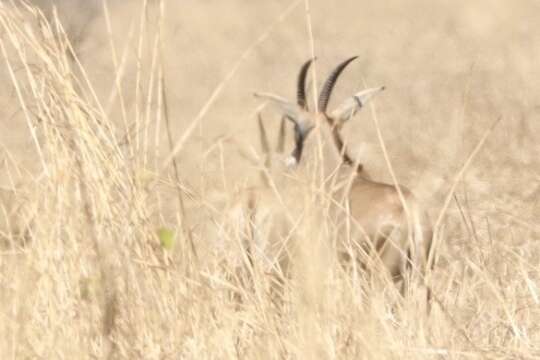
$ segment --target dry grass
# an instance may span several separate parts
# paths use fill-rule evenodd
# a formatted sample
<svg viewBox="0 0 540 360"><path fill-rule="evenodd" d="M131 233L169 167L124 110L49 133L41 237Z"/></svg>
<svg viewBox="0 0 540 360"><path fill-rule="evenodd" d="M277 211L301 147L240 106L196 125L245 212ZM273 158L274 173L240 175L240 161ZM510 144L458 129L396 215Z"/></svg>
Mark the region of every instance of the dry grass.
<svg viewBox="0 0 540 360"><path fill-rule="evenodd" d="M16 0L0 2L0 49L1 53L0 126L0 353L2 358L141 358L156 359L291 358L412 359L435 358L523 359L540 358L540 280L539 203L538 95L540 91L538 5L533 1L507 3L457 1L449 3L418 0L407 4L394 0L379 5L343 0L338 8L325 1L270 2L134 1L96 1L93 16L70 16L63 4L46 15ZM335 238L334 225L320 205L324 195L307 185L293 197L278 185L276 191L302 210L289 211L299 224L293 231L299 249L292 277L284 280L282 304L272 294L273 277L262 269L243 266L247 261L239 245L248 236L230 213L239 193L259 180L259 171L239 153L256 155L256 103L251 97L252 90L270 90L292 95L295 72L313 50L318 56L318 73L351 54L360 53L360 64L350 68L335 91L342 97L366 84L386 84L389 90L377 100L376 127L369 112L362 113L347 129L347 138L375 178L391 182L377 136L380 129L398 181L411 187L431 211L438 224L438 265L430 280L436 298L432 313L427 317L416 302L422 289L415 289L410 300L404 302L386 280L373 283L363 274L342 268L327 249ZM500 122L450 192L457 175L488 128L500 117Z"/></svg>

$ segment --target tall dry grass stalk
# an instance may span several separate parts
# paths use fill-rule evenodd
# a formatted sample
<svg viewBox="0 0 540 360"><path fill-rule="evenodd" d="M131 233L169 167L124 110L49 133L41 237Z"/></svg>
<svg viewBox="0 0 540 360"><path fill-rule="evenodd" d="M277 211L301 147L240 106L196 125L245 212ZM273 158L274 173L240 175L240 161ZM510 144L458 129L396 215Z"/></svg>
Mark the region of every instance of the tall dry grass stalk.
<svg viewBox="0 0 540 360"><path fill-rule="evenodd" d="M228 179L224 169L233 161L223 149L242 140L218 138L202 153L188 153L184 146L244 63L299 8L300 0L289 4L269 28L263 30L231 66L180 137L174 137L169 74L165 67L167 50L166 1L142 1L120 51L116 42L115 19L106 0L102 2L112 66L110 90L105 96L97 91L55 12L48 18L25 1L0 2L0 50L2 54L1 75L18 103L19 113L1 122L24 123L33 148L32 170L25 167L10 148L2 144L0 203L0 357L7 358L276 359L288 358L311 359L535 358L540 357L538 243L536 226L520 219L530 227L526 232L506 225L501 221L474 217L470 202L459 203L456 212L449 211L466 166L451 186L437 225L439 258L429 281L437 301L428 317L419 304L423 294L422 286L412 289L410 298L404 300L384 271L375 262L369 275L354 266L343 267L332 254L338 228L329 215L330 201L316 167L307 178L288 177L284 183L296 186L293 191L276 178L272 196L283 199L278 212L289 217L294 225L283 241L295 241L291 274L276 274L251 264L243 244L254 240L245 212L230 212L248 185ZM200 157L202 162L217 152L221 171L208 188L190 183L186 157ZM131 73L129 67L134 65L134 97L126 96ZM312 55L316 55L311 19L307 18ZM248 155L257 159L259 152L243 149ZM461 225L467 229L469 237L461 238ZM303 15L313 6L306 0ZM257 113L247 103L248 114ZM190 84L183 84L184 91L190 91ZM269 237L273 233L255 229Z"/></svg>

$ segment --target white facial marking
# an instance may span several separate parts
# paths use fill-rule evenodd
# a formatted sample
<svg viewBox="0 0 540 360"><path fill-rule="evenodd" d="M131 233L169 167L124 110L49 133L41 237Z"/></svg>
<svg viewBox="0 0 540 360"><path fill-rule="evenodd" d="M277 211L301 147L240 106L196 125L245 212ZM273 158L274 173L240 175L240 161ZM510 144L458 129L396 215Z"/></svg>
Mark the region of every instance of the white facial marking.
<svg viewBox="0 0 540 360"><path fill-rule="evenodd" d="M295 158L291 155L285 159L285 164L287 168L292 168L296 166L297 164L297 162Z"/></svg>

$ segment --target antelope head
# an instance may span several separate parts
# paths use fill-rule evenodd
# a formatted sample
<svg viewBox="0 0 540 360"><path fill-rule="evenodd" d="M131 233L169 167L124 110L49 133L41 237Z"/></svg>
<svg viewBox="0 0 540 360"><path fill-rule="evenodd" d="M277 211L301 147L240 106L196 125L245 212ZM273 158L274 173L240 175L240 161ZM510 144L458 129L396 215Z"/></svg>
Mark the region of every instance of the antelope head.
<svg viewBox="0 0 540 360"><path fill-rule="evenodd" d="M330 127L332 139L336 149L340 155L342 162L352 165L353 161L346 150L344 142L339 132L343 125L361 109L371 97L383 90L384 86L363 90L346 99L336 108L332 112L327 112L328 105L337 80L343 71L358 56L354 56L340 63L330 74L323 85L314 111L310 111L306 98L306 89L305 84L309 69L314 59L310 59L303 64L299 72L297 80L297 96L296 103L271 93L254 93L257 98L264 99L275 106L283 113L283 117L293 124L295 146L287 162L288 167L294 167L300 163L306 142L312 130L320 128L321 122L325 122Z"/></svg>

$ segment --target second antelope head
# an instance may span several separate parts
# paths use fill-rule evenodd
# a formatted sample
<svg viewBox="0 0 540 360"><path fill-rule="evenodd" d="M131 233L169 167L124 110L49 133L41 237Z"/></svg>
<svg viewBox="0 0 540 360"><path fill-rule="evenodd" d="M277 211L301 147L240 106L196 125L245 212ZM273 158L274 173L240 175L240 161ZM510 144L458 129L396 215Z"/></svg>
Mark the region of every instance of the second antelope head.
<svg viewBox="0 0 540 360"><path fill-rule="evenodd" d="M358 56L354 56L342 62L330 73L321 90L314 111L309 109L306 97L306 79L313 59L306 61L300 69L297 80L297 98L295 103L280 96L269 93L254 93L256 97L265 99L277 107L283 113L283 117L291 121L294 127L294 137L295 145L290 157L287 162L290 167L300 164L306 141L313 129L318 128L321 121L326 122L331 130L332 140L343 162L350 165L354 162L346 151L344 142L339 132L344 123L355 115L374 94L384 90L384 86L369 89L361 91L348 98L332 111L327 113L328 105L336 82L343 71Z"/></svg>

